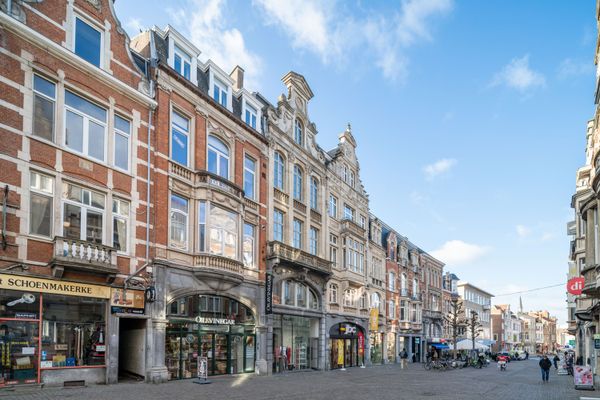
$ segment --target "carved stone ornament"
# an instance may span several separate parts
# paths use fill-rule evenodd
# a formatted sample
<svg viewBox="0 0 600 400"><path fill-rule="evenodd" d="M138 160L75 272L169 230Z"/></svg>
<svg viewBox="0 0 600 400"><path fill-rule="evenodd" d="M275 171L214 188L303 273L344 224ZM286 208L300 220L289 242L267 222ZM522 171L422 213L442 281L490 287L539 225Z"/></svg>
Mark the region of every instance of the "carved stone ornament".
<svg viewBox="0 0 600 400"><path fill-rule="evenodd" d="M176 191L185 194L189 197L191 194L191 188L186 184L176 179L171 178L171 187Z"/></svg>
<svg viewBox="0 0 600 400"><path fill-rule="evenodd" d="M101 11L101 1L99 0L86 0L87 2L99 11Z"/></svg>
<svg viewBox="0 0 600 400"><path fill-rule="evenodd" d="M210 120L208 120L208 133L216 133L221 135L221 137L224 137L231 141L233 139L233 135L229 132L224 129L220 126L215 124Z"/></svg>

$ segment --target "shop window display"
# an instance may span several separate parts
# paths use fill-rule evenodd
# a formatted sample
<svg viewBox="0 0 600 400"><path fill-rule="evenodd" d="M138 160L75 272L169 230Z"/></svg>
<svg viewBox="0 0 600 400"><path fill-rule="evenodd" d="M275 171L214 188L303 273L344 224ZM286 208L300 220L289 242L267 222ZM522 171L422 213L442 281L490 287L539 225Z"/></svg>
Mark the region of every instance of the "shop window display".
<svg viewBox="0 0 600 400"><path fill-rule="evenodd" d="M275 314L273 321L273 335L274 355L273 372L282 372L287 370L318 369L318 341L319 319Z"/></svg>

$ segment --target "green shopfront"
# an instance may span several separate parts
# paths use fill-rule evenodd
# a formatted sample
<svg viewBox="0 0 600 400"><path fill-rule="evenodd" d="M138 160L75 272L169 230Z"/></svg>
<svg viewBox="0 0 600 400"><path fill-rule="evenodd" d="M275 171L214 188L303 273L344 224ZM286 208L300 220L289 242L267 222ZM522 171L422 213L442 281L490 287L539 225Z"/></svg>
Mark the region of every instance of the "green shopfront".
<svg viewBox="0 0 600 400"><path fill-rule="evenodd" d="M222 296L208 295L191 295L174 300L167 307L167 316L168 322L166 331L165 360L168 371L169 379L183 379L196 377L199 358L204 356L207 360L208 375L237 374L247 372L254 372L256 357L256 346L255 319L251 310L236 300Z"/></svg>

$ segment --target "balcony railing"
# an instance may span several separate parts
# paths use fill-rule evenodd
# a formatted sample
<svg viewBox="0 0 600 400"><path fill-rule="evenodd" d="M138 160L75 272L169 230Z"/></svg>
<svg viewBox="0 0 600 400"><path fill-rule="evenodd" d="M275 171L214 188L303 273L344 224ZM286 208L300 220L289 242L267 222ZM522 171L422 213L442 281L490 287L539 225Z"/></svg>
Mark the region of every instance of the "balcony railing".
<svg viewBox="0 0 600 400"><path fill-rule="evenodd" d="M260 208L260 205L254 201L249 199L245 197L244 200L244 204L246 208L258 213Z"/></svg>
<svg viewBox="0 0 600 400"><path fill-rule="evenodd" d="M281 203L288 204L289 199L289 195L280 190L276 188L274 188L274 199L280 201Z"/></svg>
<svg viewBox="0 0 600 400"><path fill-rule="evenodd" d="M583 293L586 294L594 294L597 288L597 281L596 283L597 276L596 269L594 268L588 268L583 272L584 282Z"/></svg>
<svg viewBox="0 0 600 400"><path fill-rule="evenodd" d="M306 205L296 199L294 199L293 202L294 209L302 213L306 213Z"/></svg>
<svg viewBox="0 0 600 400"><path fill-rule="evenodd" d="M366 230L355 222L349 219L342 219L341 224L341 228L343 232L349 232L354 234L360 237L364 236Z"/></svg>
<svg viewBox="0 0 600 400"><path fill-rule="evenodd" d="M268 259L277 258L291 263L295 263L313 270L314 271L329 275L332 269L331 262L285 244L277 241L273 241L268 244Z"/></svg>
<svg viewBox="0 0 600 400"><path fill-rule="evenodd" d="M310 212L311 218L312 221L315 222L320 223L322 222L322 218L321 213L320 213L316 210L311 208Z"/></svg>
<svg viewBox="0 0 600 400"><path fill-rule="evenodd" d="M199 267L224 271L237 274L242 274L242 270L243 264L239 261L226 257L208 254L195 254L193 260L194 266Z"/></svg>
<svg viewBox="0 0 600 400"><path fill-rule="evenodd" d="M203 170L194 171L188 168L173 162L170 162L169 172L172 174L187 181L194 186L206 186L220 190L239 198L243 197L243 189L238 186L229 180L213 173Z"/></svg>
<svg viewBox="0 0 600 400"><path fill-rule="evenodd" d="M84 264L103 268L104 269L117 269L117 251L112 247L83 240L73 239L69 239L57 236L54 240L54 258L60 261L72 263Z"/></svg>

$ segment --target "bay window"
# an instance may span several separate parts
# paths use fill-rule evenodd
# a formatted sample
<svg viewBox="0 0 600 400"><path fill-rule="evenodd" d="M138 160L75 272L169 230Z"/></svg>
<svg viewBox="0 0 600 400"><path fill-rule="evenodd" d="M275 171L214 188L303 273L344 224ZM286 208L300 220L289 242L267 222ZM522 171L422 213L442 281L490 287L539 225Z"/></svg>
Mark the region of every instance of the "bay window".
<svg viewBox="0 0 600 400"><path fill-rule="evenodd" d="M171 159L181 165L188 166L189 162L189 153L188 148L190 128L190 119L175 111L171 111Z"/></svg>
<svg viewBox="0 0 600 400"><path fill-rule="evenodd" d="M171 198L170 225L170 246L181 249L187 249L188 242L187 240L188 218L188 200L172 193Z"/></svg>
<svg viewBox="0 0 600 400"><path fill-rule="evenodd" d="M54 178L32 171L31 170L30 177L30 234L50 237L52 232L53 199L54 191Z"/></svg>
<svg viewBox="0 0 600 400"><path fill-rule="evenodd" d="M83 240L99 244L103 243L103 222L105 206L105 195L70 184L64 184L63 191L63 234L66 238L79 240Z"/></svg>
<svg viewBox="0 0 600 400"><path fill-rule="evenodd" d="M256 249L256 227L253 225L244 222L243 255L244 265L250 268L256 268L255 247Z"/></svg>
<svg viewBox="0 0 600 400"><path fill-rule="evenodd" d="M56 93L55 83L49 81L37 75L34 75L33 86L34 93L33 116L33 127L32 134L39 137L52 141L54 136L55 115Z"/></svg>
<svg viewBox="0 0 600 400"><path fill-rule="evenodd" d="M130 205L128 201L117 199L113 199L113 246L117 251L126 252L128 251L127 243L128 241L128 225Z"/></svg>
<svg viewBox="0 0 600 400"><path fill-rule="evenodd" d="M360 273L364 273L364 245L361 243L351 238L348 238L344 240L346 245L345 250L345 254L346 268L354 272Z"/></svg>
<svg viewBox="0 0 600 400"><path fill-rule="evenodd" d="M72 150L103 162L106 160L105 152L107 111L93 103L69 91L65 91L65 146Z"/></svg>
<svg viewBox="0 0 600 400"><path fill-rule="evenodd" d="M223 256L234 259L237 258L238 224L238 217L235 213L210 203L209 232L210 230L209 238L210 242L209 247L209 251L211 254Z"/></svg>

